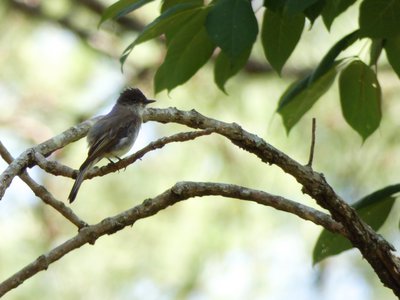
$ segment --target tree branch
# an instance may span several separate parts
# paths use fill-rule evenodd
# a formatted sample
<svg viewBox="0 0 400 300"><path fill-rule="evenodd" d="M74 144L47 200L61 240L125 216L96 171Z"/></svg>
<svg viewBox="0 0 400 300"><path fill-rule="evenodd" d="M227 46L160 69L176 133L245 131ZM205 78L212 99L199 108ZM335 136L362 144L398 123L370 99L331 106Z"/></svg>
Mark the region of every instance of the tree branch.
<svg viewBox="0 0 400 300"><path fill-rule="evenodd" d="M164 209L176 203L190 198L214 195L251 201L264 205L273 207L277 209L290 212L302 218L323 226L331 231L345 235L347 234L345 228L340 224L335 221L327 214L282 197L269 194L261 191L230 184L214 183L180 182L156 197L146 200L142 203L113 217L107 218L96 224L82 228L77 235L51 250L46 254L40 256L34 261L1 283L0 284L0 297L20 285L25 281L39 272L45 270L54 262L58 260L68 253L86 244L94 244L97 239L107 234L112 234L128 226L132 226L137 220L151 216Z"/></svg>
<svg viewBox="0 0 400 300"><path fill-rule="evenodd" d="M29 187L33 191L35 195L43 200L43 202L51 206L52 207L72 223L80 229L88 225L83 221L68 207L62 202L55 199L51 193L44 187L36 183L28 174L25 169L19 176ZM0 143L0 154L5 161L9 164L13 162L13 158L1 142Z"/></svg>
<svg viewBox="0 0 400 300"><path fill-rule="evenodd" d="M169 136L161 138L155 141L150 143L142 149L131 155L114 163L111 163L96 170L95 169L93 173L89 172L88 178L92 178L96 176L102 176L119 170L125 168L139 159L149 152L154 150L163 148L167 144L175 142L184 142L198 138L203 136L213 134L214 130L210 128L207 129L202 130L187 132L183 132Z"/></svg>
<svg viewBox="0 0 400 300"><path fill-rule="evenodd" d="M398 257L394 256L391 251L395 250L393 246L361 220L353 208L334 192L332 188L326 181L323 175L297 162L284 153L275 148L256 135L243 130L240 126L235 123L230 124L209 118L202 115L194 110L188 111L181 111L174 108L166 109L148 109L145 119L163 123L174 122L198 129L212 128L218 133L229 139L232 143L245 150L256 155L264 162L270 164L275 164L287 173L291 175L303 186L302 190L313 198L322 207L328 210L331 214L334 220L342 224L349 232L348 238L352 245L360 250L364 258L368 261L375 271L384 285L391 288L398 297L400 297L400 263Z"/></svg>
<svg viewBox="0 0 400 300"><path fill-rule="evenodd" d="M306 166L312 168L312 166L314 155L315 146L316 132L316 120L314 117L312 120L311 140L311 142L309 158L308 162Z"/></svg>
<svg viewBox="0 0 400 300"><path fill-rule="evenodd" d="M62 148L70 143L80 139L81 138L86 135L87 132L92 125L99 117L97 117L92 119L85 121L75 126L52 138L36 146L28 149L11 162L4 172L0 176L0 200L2 199L6 190L9 186L14 178L21 173L24 169L28 167L32 167L35 163L35 154L36 152L46 157L58 149Z"/></svg>
<svg viewBox="0 0 400 300"><path fill-rule="evenodd" d="M391 253L394 249L392 245L374 231L360 219L354 209L335 193L331 186L327 183L323 175L297 162L284 153L275 148L256 135L248 132L235 123L227 123L203 116L194 110L188 111L181 111L175 108L165 109L148 109L143 119L164 123L173 122L197 129L210 130L227 138L235 145L259 157L263 162L276 165L292 176L303 186L302 190L313 198L321 206L329 211L334 219L345 227L348 233L347 237L354 246L359 249L363 256L371 265L383 283L392 289L396 295L400 297L400 270L398 258ZM23 169L34 164L33 153L38 152L45 156L86 134L90 125L82 123L66 131L53 139L27 150L11 163L6 170L0 177L0 199L14 177Z"/></svg>
<svg viewBox="0 0 400 300"><path fill-rule="evenodd" d="M175 142L183 142L196 139L196 138L214 133L210 128L205 130L200 130L187 132L183 132L169 136L161 138L150 143L146 146L135 153L122 159L99 168L94 168L87 173L85 179L91 179L98 176L103 176L112 172L115 172L126 168L149 152L154 150L163 148L167 144ZM36 152L34 156L36 164L45 171L56 176L62 176L76 178L77 172L69 167L61 164L56 161L50 161L45 159L40 153Z"/></svg>

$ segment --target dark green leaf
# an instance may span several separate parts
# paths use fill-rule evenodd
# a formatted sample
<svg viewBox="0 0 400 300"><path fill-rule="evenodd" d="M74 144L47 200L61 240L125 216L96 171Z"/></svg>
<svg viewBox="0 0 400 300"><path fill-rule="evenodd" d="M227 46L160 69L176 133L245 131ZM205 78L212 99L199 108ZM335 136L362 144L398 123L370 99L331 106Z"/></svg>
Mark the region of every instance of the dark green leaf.
<svg viewBox="0 0 400 300"><path fill-rule="evenodd" d="M380 86L375 73L372 69L360 60L355 60L348 65L341 73L339 79L339 87L342 112L348 124L361 135L364 140L374 132L379 126L381 118L381 95Z"/></svg>
<svg viewBox="0 0 400 300"><path fill-rule="evenodd" d="M119 18L133 11L150 2L155 1L153 0L120 0L115 3L107 8L102 15L101 19L99 23L99 26L105 21L109 19L115 18Z"/></svg>
<svg viewBox="0 0 400 300"><path fill-rule="evenodd" d="M393 69L396 73L399 78L400 78L400 35L399 37L387 39L385 44L384 46L388 60Z"/></svg>
<svg viewBox="0 0 400 300"><path fill-rule="evenodd" d="M323 74L324 74L336 63L336 59L339 54L344 50L354 43L359 37L359 29L349 34L344 37L335 44L327 53L323 58L317 67L313 72L310 79L310 82L313 82Z"/></svg>
<svg viewBox="0 0 400 300"><path fill-rule="evenodd" d="M336 255L344 251L352 248L352 244L346 239L340 235L331 232L324 229L319 236L314 247L313 252L313 265L317 264L324 259L334 255Z"/></svg>
<svg viewBox="0 0 400 300"><path fill-rule="evenodd" d="M219 0L212 7L206 21L206 26L208 34L215 44L223 50L225 54L231 57L235 57L240 55L250 47L252 46L256 39L258 31L258 25L249 0Z"/></svg>
<svg viewBox="0 0 400 300"><path fill-rule="evenodd" d="M261 37L265 55L268 61L277 72L280 73L283 66L295 48L300 38L304 25L305 19L302 13L289 15L285 13L275 12L271 10L266 10L264 16Z"/></svg>
<svg viewBox="0 0 400 300"><path fill-rule="evenodd" d="M373 230L378 231L386 220L392 208L395 198L392 196L400 191L400 184L396 184L384 188L374 192L362 198L352 205L355 208L361 219L371 226ZM348 240L341 236L330 232L326 230L323 230L320 235L314 247L313 256L313 264L315 264L330 256L335 255L352 248L352 246Z"/></svg>
<svg viewBox="0 0 400 300"><path fill-rule="evenodd" d="M326 4L322 12L322 17L326 27L329 30L335 18L345 11L349 7L357 0L326 0Z"/></svg>
<svg viewBox="0 0 400 300"><path fill-rule="evenodd" d="M161 7L161 13L165 12L166 11L172 7L177 5L189 3L193 3L199 6L203 6L204 5L204 1L202 0L164 0Z"/></svg>
<svg viewBox="0 0 400 300"><path fill-rule="evenodd" d="M189 1L182 4L178 4L170 8L163 13L152 22L146 26L136 39L125 49L122 56L120 60L122 66L135 46L141 43L145 42L149 40L157 37L168 32L172 34L182 29L183 28L182 24L186 22L190 19L204 7L198 5L197 1Z"/></svg>
<svg viewBox="0 0 400 300"><path fill-rule="evenodd" d="M372 227L372 229L376 231L379 230L386 220L390 212L395 201L396 197L389 196L384 198L376 198L370 201L369 205L363 204L360 208L356 210L362 220Z"/></svg>
<svg viewBox="0 0 400 300"><path fill-rule="evenodd" d="M291 129L300 119L314 104L329 88L333 83L337 72L335 66L314 81L310 83L310 76L307 77L297 82L290 86L280 99L278 107L278 111L282 118L287 131L288 133Z"/></svg>
<svg viewBox="0 0 400 300"><path fill-rule="evenodd" d="M287 0L265 0L264 2L264 6L271 10L278 12L278 11L282 11L284 7L286 4Z"/></svg>
<svg viewBox="0 0 400 300"><path fill-rule="evenodd" d="M281 97L279 102L277 111L284 108L287 105L309 86L310 79L312 74L309 74L309 75L291 84L285 91Z"/></svg>
<svg viewBox="0 0 400 300"><path fill-rule="evenodd" d="M326 0L319 0L319 1L313 4L305 9L304 13L310 21L312 25L316 19L320 16L322 11L325 6L326 2Z"/></svg>
<svg viewBox="0 0 400 300"><path fill-rule="evenodd" d="M365 0L361 3L360 10L359 23L361 34L368 37L373 38L387 38L394 37L400 34L399 16L400 12L400 0Z"/></svg>
<svg viewBox="0 0 400 300"><path fill-rule="evenodd" d="M286 128L288 132L298 121L312 106L327 90L332 84L336 74L336 66L339 62L336 58L341 52L357 40L359 36L359 31L356 30L338 41L328 52L321 61L317 68L308 76L292 85L288 88L279 101L278 111L282 116Z"/></svg>
<svg viewBox="0 0 400 300"><path fill-rule="evenodd" d="M370 49L370 59L369 66L373 66L377 65L377 63L381 54L385 40L383 39L373 39L372 42Z"/></svg>
<svg viewBox="0 0 400 300"><path fill-rule="evenodd" d="M287 0L286 3L286 9L287 13L293 14L296 13L300 13L304 11L304 10L312 5L318 1L321 1L319 0L300 0L302 1L296 0Z"/></svg>
<svg viewBox="0 0 400 300"><path fill-rule="evenodd" d="M251 48L247 49L249 50L243 52L243 54L236 58L231 58L225 54L222 50L215 61L214 74L214 79L216 83L221 90L226 93L224 86L228 79L235 75L246 63L249 57L251 52Z"/></svg>
<svg viewBox="0 0 400 300"><path fill-rule="evenodd" d="M179 85L185 82L197 72L197 70L205 64L212 54L215 47L214 43L208 37L204 24L208 11L207 9L203 9L196 12L196 14L186 22L184 27L174 35L174 37L169 44L167 53L164 62L158 69L155 76L155 89L156 93L166 89L169 91Z"/></svg>
<svg viewBox="0 0 400 300"><path fill-rule="evenodd" d="M357 210L358 210L369 207L371 205L373 205L378 202L400 192L400 184L393 184L395 185L390 185L376 191L362 198L355 202L352 206L353 207Z"/></svg>
<svg viewBox="0 0 400 300"><path fill-rule="evenodd" d="M349 241L340 235L330 232L326 230L323 230L318 239L315 245L313 253L313 264L315 264L330 256L336 255L345 251L354 248ZM360 218L370 225L374 230L378 230L383 224L387 218L390 212L395 199L396 198L391 197L387 197L374 204L369 207L362 209L358 211Z"/></svg>

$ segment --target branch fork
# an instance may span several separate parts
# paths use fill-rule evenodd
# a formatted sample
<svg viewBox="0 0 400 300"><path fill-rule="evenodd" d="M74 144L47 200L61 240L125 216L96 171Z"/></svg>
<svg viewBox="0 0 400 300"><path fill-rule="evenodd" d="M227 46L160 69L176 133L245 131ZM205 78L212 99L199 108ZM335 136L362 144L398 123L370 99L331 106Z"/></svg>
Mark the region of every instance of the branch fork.
<svg viewBox="0 0 400 300"><path fill-rule="evenodd" d="M256 135L246 131L237 123L227 123L206 117L194 110L182 111L175 108L155 109L149 108L144 115L144 121L154 121L162 123L174 122L197 130L196 131L184 132L156 140L132 155L112 164L97 168L88 173L87 179L104 175L125 168L149 152L163 147L172 142L184 142L213 133L228 139L234 145L256 156L264 163L274 164L293 177L302 185L302 190L313 198L322 207L328 210L330 215L323 212L279 196L241 186L224 183L196 182L179 182L158 196L146 200L141 204L93 225L88 225L73 213L71 209L56 199L43 187L34 182L26 172L26 168L38 165L50 174L74 177L74 171L68 167L45 160L51 153L84 136L87 132L94 120L84 122L39 145L24 152L14 160L4 146L0 143L0 155L10 164L0 176L0 200L15 176L20 176L38 197L58 211L79 229L76 235L42 256L0 284L0 296L15 288L65 255L87 243L94 244L97 239L107 234L112 234L126 227L131 226L139 219L148 217L180 201L190 198L208 196L212 195L251 201L296 215L305 220L311 221L333 232L345 236L362 254L378 275L383 284L391 288L396 295L400 297L400 277L399 258L392 254L393 246L362 221L351 206L338 196L325 180L324 176L311 168L315 142L315 122L313 122L312 139L309 163L304 166Z"/></svg>

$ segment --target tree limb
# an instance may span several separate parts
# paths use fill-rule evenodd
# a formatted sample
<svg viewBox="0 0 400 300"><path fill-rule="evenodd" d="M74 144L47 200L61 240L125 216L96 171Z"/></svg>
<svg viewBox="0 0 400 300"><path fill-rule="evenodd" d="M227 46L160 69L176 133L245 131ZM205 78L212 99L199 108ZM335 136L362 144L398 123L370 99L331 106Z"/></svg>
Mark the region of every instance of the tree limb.
<svg viewBox="0 0 400 300"><path fill-rule="evenodd" d="M334 220L342 224L349 232L348 238L352 245L360 250L364 258L368 261L375 271L384 285L391 288L396 295L400 298L400 263L398 258L392 254L394 247L381 236L375 232L366 224L361 220L353 208L342 199L332 188L326 181L323 175L313 170L309 167L300 164L284 153L275 148L256 135L243 130L240 126L235 123L227 123L206 117L194 110L188 111L181 111L174 108L166 109L148 109L145 119L163 123L174 122L198 129L213 128L215 132L224 136L237 146L249 152L254 154L264 162L270 164L275 164L287 173L293 176L303 187L303 192L311 196L322 207L328 210L331 214Z"/></svg>
<svg viewBox="0 0 400 300"><path fill-rule="evenodd" d="M51 206L52 207L72 223L80 229L88 225L83 221L68 207L62 202L55 199L53 195L44 187L38 184L30 177L28 173L24 170L19 176L29 187L34 193L38 197L43 200L43 202ZM13 162L13 158L1 142L0 143L0 154L5 161L9 164Z"/></svg>
<svg viewBox="0 0 400 300"><path fill-rule="evenodd" d="M45 270L54 262L58 260L70 252L86 244L94 244L97 239L107 234L109 235L121 230L128 226L132 226L137 220L151 216L164 209L176 203L190 198L214 195L251 201L258 203L262 205L271 206L277 209L290 212L302 218L323 226L329 230L343 235L347 234L345 228L340 224L335 221L327 214L293 201L261 191L230 184L199 182L179 182L172 187L161 194L115 216L107 218L96 224L82 228L77 235L51 250L46 254L40 256L34 261L7 279L0 283L0 297L20 285L26 280L30 278L39 272Z"/></svg>
<svg viewBox="0 0 400 300"><path fill-rule="evenodd" d="M163 148L167 144L175 142L184 142L195 139L202 136L209 135L215 131L210 128L207 129L187 132L183 132L172 135L171 136L163 137L155 141L150 143L146 146L135 153L121 160L114 163L109 164L98 169L93 172L93 174L89 173L87 178L91 178L97 176L102 176L119 170L125 168L139 159L149 152L154 150Z"/></svg>
<svg viewBox="0 0 400 300"><path fill-rule="evenodd" d="M144 116L144 120L165 123L173 122L197 129L210 130L227 138L235 145L259 157L263 162L276 165L284 171L294 177L303 187L303 192L309 194L322 207L328 210L335 221L342 224L348 232L347 237L354 247L358 248L364 257L371 265L385 286L390 287L396 295L400 297L400 270L398 258L392 254L393 246L360 219L354 209L338 196L332 188L326 181L323 175L297 162L256 135L248 132L235 123L227 123L203 116L195 110L187 111L182 111L175 108L165 109L148 109ZM14 177L23 169L35 163L32 154L37 151L45 156L86 134L90 124L81 123L50 140L26 151L13 161L0 177L0 199Z"/></svg>
<svg viewBox="0 0 400 300"><path fill-rule="evenodd" d="M178 133L170 136L164 137L150 143L146 146L135 153L115 162L111 163L99 168L94 168L87 172L85 179L91 179L98 176L103 176L112 172L115 172L126 168L149 152L154 150L163 148L167 144L175 142L183 142L196 139L196 138L214 133L210 128L205 130L200 130ZM57 176L62 176L75 178L78 172L68 167L63 165L56 161L46 160L39 152L35 152L35 161L38 166L50 174Z"/></svg>
<svg viewBox="0 0 400 300"><path fill-rule="evenodd" d="M14 178L22 172L25 168L33 166L36 162L35 161L35 153L37 152L46 157L58 149L62 148L74 141L78 140L84 136L92 125L99 117L97 117L83 122L44 142L38 145L28 149L21 154L15 159L11 162L4 172L0 176L0 200L2 199L6 190L9 186Z"/></svg>

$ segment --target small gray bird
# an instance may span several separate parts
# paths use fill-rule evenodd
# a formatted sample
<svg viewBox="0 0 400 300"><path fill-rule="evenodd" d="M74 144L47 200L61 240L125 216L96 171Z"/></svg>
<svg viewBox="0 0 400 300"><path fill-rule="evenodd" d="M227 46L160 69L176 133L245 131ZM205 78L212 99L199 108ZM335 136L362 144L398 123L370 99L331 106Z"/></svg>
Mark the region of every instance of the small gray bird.
<svg viewBox="0 0 400 300"><path fill-rule="evenodd" d="M89 131L87 136L87 140L89 148L88 152L88 156L81 166L74 184L68 197L70 204L74 201L87 171L103 158L118 158L129 151L133 145L138 135L142 122L142 116L144 109L147 104L155 102L155 100L147 99L143 93L138 88L130 88L123 91L111 111L96 122Z"/></svg>

